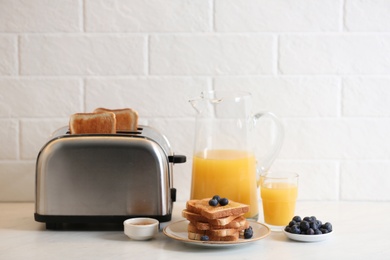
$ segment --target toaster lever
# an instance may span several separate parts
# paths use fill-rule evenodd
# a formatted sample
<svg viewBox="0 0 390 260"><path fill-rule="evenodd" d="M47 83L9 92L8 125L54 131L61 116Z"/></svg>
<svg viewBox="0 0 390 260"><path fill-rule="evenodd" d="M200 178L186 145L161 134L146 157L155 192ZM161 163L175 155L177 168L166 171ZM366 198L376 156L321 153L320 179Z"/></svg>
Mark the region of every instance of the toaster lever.
<svg viewBox="0 0 390 260"><path fill-rule="evenodd" d="M170 155L172 156L168 156L169 163L170 162L175 164L176 163L185 163L186 161L186 156L182 155Z"/></svg>
<svg viewBox="0 0 390 260"><path fill-rule="evenodd" d="M175 202L176 200L176 189L175 188L171 188L170 192L171 190L171 198L172 202Z"/></svg>

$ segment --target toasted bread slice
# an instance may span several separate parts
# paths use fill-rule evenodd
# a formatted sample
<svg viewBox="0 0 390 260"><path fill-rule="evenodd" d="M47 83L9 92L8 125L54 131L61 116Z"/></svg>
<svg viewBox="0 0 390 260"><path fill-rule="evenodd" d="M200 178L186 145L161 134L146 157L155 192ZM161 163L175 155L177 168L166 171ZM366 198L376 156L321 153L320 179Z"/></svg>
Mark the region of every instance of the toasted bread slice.
<svg viewBox="0 0 390 260"><path fill-rule="evenodd" d="M249 206L238 202L230 201L228 205L223 206L217 205L219 206L210 206L209 203L210 198L205 199L197 200L191 200L187 201L186 206L187 210L191 212L199 214L209 219L217 219L230 216L237 216L245 213L249 211Z"/></svg>
<svg viewBox="0 0 390 260"><path fill-rule="evenodd" d="M188 220L192 222L203 222L208 223L215 226L223 226L228 224L239 216L241 216L244 214L241 214L237 216L229 216L217 219L209 219L199 214L192 212L191 212L186 209L185 208L182 212L182 216Z"/></svg>
<svg viewBox="0 0 390 260"><path fill-rule="evenodd" d="M209 241L237 241L239 238L238 232L237 234L229 236L222 237L214 236L209 236ZM188 234L188 238L192 240L201 240L201 237L204 235L199 233L189 231Z"/></svg>
<svg viewBox="0 0 390 260"><path fill-rule="evenodd" d="M188 225L188 232L203 234L214 237L219 237L234 236L238 236L240 232L239 230L232 228L221 229L211 230L198 230L194 224L190 222Z"/></svg>
<svg viewBox="0 0 390 260"><path fill-rule="evenodd" d="M105 112L101 113L77 113L70 116L69 129L71 134L112 134L116 133L116 121L115 114L110 112Z"/></svg>
<svg viewBox="0 0 390 260"><path fill-rule="evenodd" d="M138 112L130 108L118 109L97 108L93 111L96 113L103 112L111 112L115 114L116 118L116 130L119 131L137 131L138 123Z"/></svg>
<svg viewBox="0 0 390 260"><path fill-rule="evenodd" d="M182 217L183 217L192 222L208 222L209 220L205 217L199 214L192 212L191 212L186 209L182 210Z"/></svg>
<svg viewBox="0 0 390 260"><path fill-rule="evenodd" d="M197 221L199 222L193 222L198 230L209 230L224 229L228 229L232 228L236 229L240 231L245 229L249 227L249 223L244 216L240 216L236 218L229 223L225 225L213 225L207 222L203 222Z"/></svg>

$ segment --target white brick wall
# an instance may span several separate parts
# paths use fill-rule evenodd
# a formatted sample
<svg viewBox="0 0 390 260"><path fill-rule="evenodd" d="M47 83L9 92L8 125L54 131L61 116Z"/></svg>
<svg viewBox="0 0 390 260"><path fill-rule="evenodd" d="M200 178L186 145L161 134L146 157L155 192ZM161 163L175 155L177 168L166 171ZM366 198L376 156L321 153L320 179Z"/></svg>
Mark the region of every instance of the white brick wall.
<svg viewBox="0 0 390 260"><path fill-rule="evenodd" d="M355 74L363 75L378 74L385 74L389 72L390 62L390 35L368 35L338 34L314 35L286 35L280 37L280 54L279 59L280 69L282 74L313 74L311 75L336 74L346 75Z"/></svg>
<svg viewBox="0 0 390 260"><path fill-rule="evenodd" d="M390 1L340 0L240 0L112 0L106 1L84 0L1 0L0 8L0 201L33 201L34 197L35 160L39 150L54 130L68 123L69 114L80 112L88 112L99 106L115 108L132 107L139 111L141 123L152 125L167 135L175 152L187 155L189 163L175 166L174 181L178 192L178 200L188 200L191 175L191 159L194 135L194 114L187 100L205 89L240 89L252 92L255 100L255 112L269 110L280 116L284 124L286 133L283 147L273 169L294 170L301 174L299 198L303 200L369 200L390 201L390 59Z"/></svg>

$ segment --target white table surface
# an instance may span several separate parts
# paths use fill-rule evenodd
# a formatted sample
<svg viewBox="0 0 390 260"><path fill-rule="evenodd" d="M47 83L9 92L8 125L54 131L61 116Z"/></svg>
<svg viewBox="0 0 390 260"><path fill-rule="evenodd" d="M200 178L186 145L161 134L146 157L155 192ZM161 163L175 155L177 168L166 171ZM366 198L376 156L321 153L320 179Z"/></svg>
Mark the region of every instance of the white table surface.
<svg viewBox="0 0 390 260"><path fill-rule="evenodd" d="M36 222L33 217L34 209L34 203L0 203L0 259L163 259L270 259L274 260L281 259L390 259L390 203L382 202L299 202L297 204L296 214L303 216L315 215L319 220L332 222L334 233L328 240L314 243L297 242L290 240L281 232L272 232L267 238L237 247L225 248L205 248L185 244L167 237L161 231L155 239L148 241L133 241L126 237L121 230L78 230L54 231L45 229L45 224ZM180 213L186 204L175 202L172 221L182 220ZM262 216L258 221L262 222Z"/></svg>

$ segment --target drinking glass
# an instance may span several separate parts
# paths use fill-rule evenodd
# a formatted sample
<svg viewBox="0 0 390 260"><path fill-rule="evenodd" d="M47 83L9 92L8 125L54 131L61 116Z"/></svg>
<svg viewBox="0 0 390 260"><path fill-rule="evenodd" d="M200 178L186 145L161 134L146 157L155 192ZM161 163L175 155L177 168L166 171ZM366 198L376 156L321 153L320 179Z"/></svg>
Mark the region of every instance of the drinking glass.
<svg viewBox="0 0 390 260"><path fill-rule="evenodd" d="M265 224L269 226L271 230L275 231L279 230L281 231L291 220L294 216L296 203L298 192L298 174L293 172L268 172L260 175L260 192L262 201L264 218Z"/></svg>

